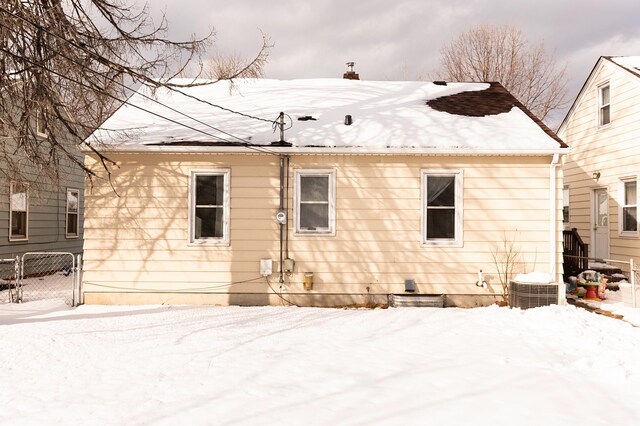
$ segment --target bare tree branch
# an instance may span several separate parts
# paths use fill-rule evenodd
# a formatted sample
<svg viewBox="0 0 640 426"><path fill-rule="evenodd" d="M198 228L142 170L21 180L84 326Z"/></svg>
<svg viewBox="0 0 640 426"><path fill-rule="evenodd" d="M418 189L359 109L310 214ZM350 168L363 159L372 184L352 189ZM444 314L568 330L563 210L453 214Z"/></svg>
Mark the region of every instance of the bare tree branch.
<svg viewBox="0 0 640 426"><path fill-rule="evenodd" d="M81 167L91 179L93 171L86 169L77 148L87 136L130 96L132 87L144 84L154 87L165 87L173 90L194 85L171 81L173 77L183 75L188 66L202 69L201 58L212 44L213 30L203 38L193 37L186 41L168 40L166 19L163 15L159 24L154 25L147 7L135 7L122 0L5 0L0 5L0 138L0 174L10 179L32 182L34 169L39 176L56 181L67 166ZM267 38L263 35L263 45L255 58L243 62L240 57L219 58L220 72L215 79L231 79L243 76L260 76L270 47ZM103 147L94 144L87 148L96 155L107 172L114 164L103 151Z"/></svg>
<svg viewBox="0 0 640 426"><path fill-rule="evenodd" d="M553 57L547 55L543 42L530 46L520 29L510 26L480 25L467 30L441 49L441 69L437 78L452 81L473 81L477 82L498 81L529 109L534 114L543 121L551 111L564 107L567 102L567 91L566 66L558 68Z"/></svg>

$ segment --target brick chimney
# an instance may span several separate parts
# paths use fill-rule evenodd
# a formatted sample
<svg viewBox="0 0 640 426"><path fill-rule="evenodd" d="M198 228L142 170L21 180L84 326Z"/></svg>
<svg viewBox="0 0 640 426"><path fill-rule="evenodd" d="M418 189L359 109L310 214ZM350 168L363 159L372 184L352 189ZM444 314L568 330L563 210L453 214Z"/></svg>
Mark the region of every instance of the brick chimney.
<svg viewBox="0 0 640 426"><path fill-rule="evenodd" d="M359 74L355 72L353 68L355 64L354 62L347 62L346 64L348 68L347 72L344 73L343 76L344 79L357 80L359 80Z"/></svg>

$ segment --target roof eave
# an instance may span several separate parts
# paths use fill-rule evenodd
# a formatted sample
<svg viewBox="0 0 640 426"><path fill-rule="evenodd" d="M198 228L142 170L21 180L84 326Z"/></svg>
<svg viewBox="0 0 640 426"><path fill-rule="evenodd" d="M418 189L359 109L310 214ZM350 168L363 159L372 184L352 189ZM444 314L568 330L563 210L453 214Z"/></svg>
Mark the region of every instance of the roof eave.
<svg viewBox="0 0 640 426"><path fill-rule="evenodd" d="M377 148L347 147L285 147L263 146L242 147L232 146L221 146L215 147L205 146L121 146L116 149L103 150L104 154L115 153L139 154L148 153L204 153L227 154L252 154L275 155L416 155L481 156L545 156L557 154L564 155L570 153L570 148L564 147L533 149L465 148L464 147L444 148L433 147L427 148Z"/></svg>
<svg viewBox="0 0 640 426"><path fill-rule="evenodd" d="M609 59L609 57L604 56L600 56L592 69L572 104L560 125L557 132L560 135L569 118L572 114L577 104L579 99L582 97L585 90L588 85L593 77L601 62L605 59Z"/></svg>

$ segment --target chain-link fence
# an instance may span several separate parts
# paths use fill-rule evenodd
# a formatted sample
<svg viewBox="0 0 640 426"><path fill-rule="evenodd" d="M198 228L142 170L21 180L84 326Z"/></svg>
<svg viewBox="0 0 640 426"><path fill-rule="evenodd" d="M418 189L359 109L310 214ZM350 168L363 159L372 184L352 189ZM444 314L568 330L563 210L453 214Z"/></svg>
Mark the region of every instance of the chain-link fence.
<svg viewBox="0 0 640 426"><path fill-rule="evenodd" d="M77 271L76 257L71 253L37 252L32 253L25 253L19 260L19 278L17 288L17 301L22 302L28 302L38 300L50 300L54 299L61 300L65 303L72 306L77 304L76 292L77 288Z"/></svg>
<svg viewBox="0 0 640 426"><path fill-rule="evenodd" d="M19 270L18 268L19 262L19 258L0 259L0 303L11 303L17 301L17 286Z"/></svg>

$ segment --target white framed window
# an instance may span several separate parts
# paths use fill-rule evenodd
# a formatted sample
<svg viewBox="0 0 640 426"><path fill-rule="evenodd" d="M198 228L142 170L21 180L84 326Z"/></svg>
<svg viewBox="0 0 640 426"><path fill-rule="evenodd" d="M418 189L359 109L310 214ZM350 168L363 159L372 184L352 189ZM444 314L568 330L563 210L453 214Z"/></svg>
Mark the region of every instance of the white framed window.
<svg viewBox="0 0 640 426"><path fill-rule="evenodd" d="M9 241L24 241L28 240L28 223L29 207L28 186L24 184L15 182L10 182L10 194L9 235Z"/></svg>
<svg viewBox="0 0 640 426"><path fill-rule="evenodd" d="M36 116L35 122L36 124L36 135L45 138L49 137L46 129L45 116L44 112L42 110L38 109Z"/></svg>
<svg viewBox="0 0 640 426"><path fill-rule="evenodd" d="M295 169L294 174L294 183L295 187L294 198L295 233L307 235L335 235L336 229L336 212L336 169Z"/></svg>
<svg viewBox="0 0 640 426"><path fill-rule="evenodd" d="M230 241L230 169L213 169L211 170L195 170L190 172L189 205L189 243L193 244L216 245L228 245Z"/></svg>
<svg viewBox="0 0 640 426"><path fill-rule="evenodd" d="M565 185L562 192L563 198L563 225L565 229L570 229L570 191L569 186Z"/></svg>
<svg viewBox="0 0 640 426"><path fill-rule="evenodd" d="M444 170L424 169L422 173L422 246L441 245L462 246L463 242L463 170Z"/></svg>
<svg viewBox="0 0 640 426"><path fill-rule="evenodd" d="M599 127L603 127L609 125L611 121L610 98L610 86L608 83L604 85L598 87L598 103L599 107L598 120Z"/></svg>
<svg viewBox="0 0 640 426"><path fill-rule="evenodd" d="M78 238L79 234L79 190L74 188L67 188L66 197L66 238Z"/></svg>
<svg viewBox="0 0 640 426"><path fill-rule="evenodd" d="M638 236L638 182L635 177L628 179L621 179L619 186L619 235Z"/></svg>

